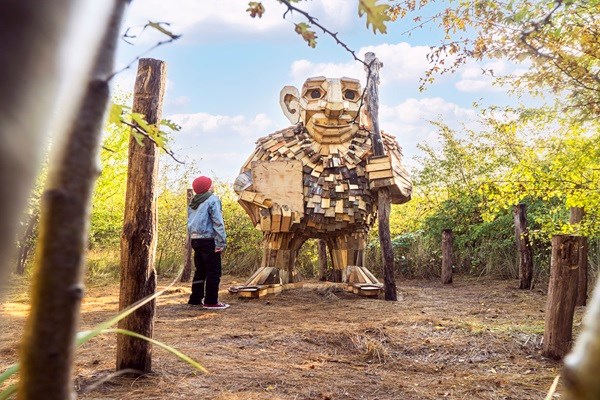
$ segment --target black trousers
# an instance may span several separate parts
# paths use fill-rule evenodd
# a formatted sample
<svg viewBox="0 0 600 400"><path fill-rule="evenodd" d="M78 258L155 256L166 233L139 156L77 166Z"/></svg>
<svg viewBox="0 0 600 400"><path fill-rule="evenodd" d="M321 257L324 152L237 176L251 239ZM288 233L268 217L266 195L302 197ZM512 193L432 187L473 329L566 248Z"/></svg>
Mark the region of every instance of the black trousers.
<svg viewBox="0 0 600 400"><path fill-rule="evenodd" d="M194 257L195 271L192 286L192 292L190 297L188 303L197 305L201 304L204 298L204 304L216 304L218 301L218 291L222 272L221 257L221 252L215 252L215 244L214 239L192 239L191 244L194 251Z"/></svg>

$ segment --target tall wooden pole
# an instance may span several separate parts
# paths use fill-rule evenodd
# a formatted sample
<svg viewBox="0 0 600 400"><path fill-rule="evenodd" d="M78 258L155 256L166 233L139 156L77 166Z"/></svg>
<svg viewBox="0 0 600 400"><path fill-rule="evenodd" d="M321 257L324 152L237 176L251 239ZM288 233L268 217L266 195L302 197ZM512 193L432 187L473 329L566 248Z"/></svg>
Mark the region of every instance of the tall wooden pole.
<svg viewBox="0 0 600 400"><path fill-rule="evenodd" d="M192 265L192 254L191 239L188 232L186 235L185 258L184 263L184 267L181 278L181 282L187 282L191 279ZM194 195L193 189L187 189L187 197L186 195L187 200L186 207L188 206L192 199Z"/></svg>
<svg viewBox="0 0 600 400"><path fill-rule="evenodd" d="M390 230L389 220L391 209L391 193L387 187L382 187L377 191L378 205L378 228L383 260L385 300L393 301L397 301L397 292L394 274L394 258ZM385 153L378 122L378 113L379 101L378 96L379 70L383 65L376 57L374 53L368 52L365 56L366 69L368 73L367 94L366 104L368 113L372 124L372 143L374 156L384 156Z"/></svg>
<svg viewBox="0 0 600 400"><path fill-rule="evenodd" d="M121 241L121 276L119 309L121 310L138 301L154 293L156 288L156 272L154 266L157 237L156 233L157 227L156 186L158 167L158 149L148 138L144 138L142 147L132 135L129 145L129 159L124 226ZM151 59L140 59L135 84L133 112L143 114L149 124L157 124L161 119L163 98L166 82L166 65L163 61ZM128 336L121 335L117 336L117 370L130 369L143 373L151 372L151 346L148 342ZM139 309L131 315L119 322L119 328L130 330L152 338L156 302L152 301Z"/></svg>
<svg viewBox="0 0 600 400"><path fill-rule="evenodd" d="M451 229L444 229L442 232L442 265L441 280L443 284L448 284L452 283L452 276L453 272L452 268L453 262L453 233Z"/></svg>
<svg viewBox="0 0 600 400"><path fill-rule="evenodd" d="M519 269L520 289L532 289L533 265L533 253L527 225L526 208L526 204L518 204L514 209L514 216L515 234L519 255Z"/></svg>
<svg viewBox="0 0 600 400"><path fill-rule="evenodd" d="M578 270L579 271L576 306L585 306L587 302L588 280L588 241L586 237L582 237L580 262ZM581 223L585 214L583 208L577 207L571 207L570 212L570 218L569 223L573 225Z"/></svg>
<svg viewBox="0 0 600 400"><path fill-rule="evenodd" d="M552 238L552 249L550 277L545 316L545 323L542 355L551 358L560 359L570 350L572 337L572 327L576 296L577 285L581 243L581 237L569 235L557 235Z"/></svg>

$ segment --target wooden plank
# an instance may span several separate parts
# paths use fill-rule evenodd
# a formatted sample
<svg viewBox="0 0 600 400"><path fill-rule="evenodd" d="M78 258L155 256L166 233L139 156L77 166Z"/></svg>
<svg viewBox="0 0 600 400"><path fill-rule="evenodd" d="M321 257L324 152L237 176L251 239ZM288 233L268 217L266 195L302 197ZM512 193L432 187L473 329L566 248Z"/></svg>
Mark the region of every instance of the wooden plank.
<svg viewBox="0 0 600 400"><path fill-rule="evenodd" d="M256 192L263 195L274 203L284 204L290 207L290 210L303 213L304 206L302 178L302 163L297 160L279 160L277 161L258 161L252 162L253 187Z"/></svg>
<svg viewBox="0 0 600 400"><path fill-rule="evenodd" d="M242 200L253 203L256 196L256 193L251 191L245 190L241 192L240 196L240 200Z"/></svg>
<svg viewBox="0 0 600 400"><path fill-rule="evenodd" d="M393 172L391 169L387 169L382 171L370 172L368 175L370 180L392 178L394 177Z"/></svg>
<svg viewBox="0 0 600 400"><path fill-rule="evenodd" d="M261 209L260 212L260 230L264 232L270 231L271 227L271 222L270 211L267 209Z"/></svg>
<svg viewBox="0 0 600 400"><path fill-rule="evenodd" d="M369 164L365 167L367 172L372 172L386 170L391 170L392 168L391 164L389 163L378 163L374 164Z"/></svg>
<svg viewBox="0 0 600 400"><path fill-rule="evenodd" d="M275 205L275 206L271 208L271 231L276 233L281 232L281 228L282 212L281 207L277 205Z"/></svg>
<svg viewBox="0 0 600 400"><path fill-rule="evenodd" d="M393 178L389 178L387 179L379 179L370 181L369 185L370 189L379 188L387 186L391 186L395 184L395 182Z"/></svg>
<svg viewBox="0 0 600 400"><path fill-rule="evenodd" d="M387 156L374 156L369 158L368 163L370 164L389 163L390 163L390 158Z"/></svg>
<svg viewBox="0 0 600 400"><path fill-rule="evenodd" d="M289 232L292 224L292 214L291 210L287 205L283 205L281 208L281 229L280 227L281 232Z"/></svg>

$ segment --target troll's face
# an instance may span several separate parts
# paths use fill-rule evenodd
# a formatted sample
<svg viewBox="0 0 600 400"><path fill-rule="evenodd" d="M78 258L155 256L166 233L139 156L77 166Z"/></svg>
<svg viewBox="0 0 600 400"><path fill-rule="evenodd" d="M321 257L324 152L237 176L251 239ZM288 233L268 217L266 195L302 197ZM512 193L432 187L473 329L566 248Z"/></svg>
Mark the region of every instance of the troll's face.
<svg viewBox="0 0 600 400"><path fill-rule="evenodd" d="M348 78L334 79L329 79L322 77L314 77L306 80L300 93L295 87L289 86L284 87L281 92L280 102L284 113L293 125L302 121L312 139L320 143L342 143L352 138L358 129L358 115L361 92L360 84L358 80Z"/></svg>

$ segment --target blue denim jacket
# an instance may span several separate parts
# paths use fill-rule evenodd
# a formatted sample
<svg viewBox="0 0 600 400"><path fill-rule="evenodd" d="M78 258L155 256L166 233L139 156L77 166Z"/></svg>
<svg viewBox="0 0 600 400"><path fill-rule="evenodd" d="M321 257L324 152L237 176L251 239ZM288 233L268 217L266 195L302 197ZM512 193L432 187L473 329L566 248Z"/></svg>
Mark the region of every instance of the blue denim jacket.
<svg viewBox="0 0 600 400"><path fill-rule="evenodd" d="M188 206L188 233L196 238L213 238L215 241L215 246L224 248L226 245L226 236L222 214L222 207L219 198L213 194L194 210Z"/></svg>

